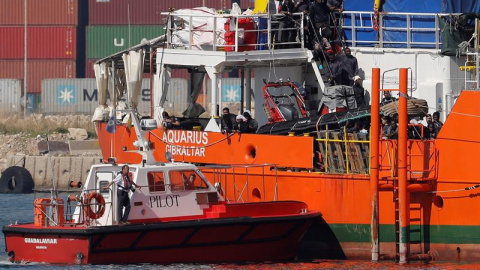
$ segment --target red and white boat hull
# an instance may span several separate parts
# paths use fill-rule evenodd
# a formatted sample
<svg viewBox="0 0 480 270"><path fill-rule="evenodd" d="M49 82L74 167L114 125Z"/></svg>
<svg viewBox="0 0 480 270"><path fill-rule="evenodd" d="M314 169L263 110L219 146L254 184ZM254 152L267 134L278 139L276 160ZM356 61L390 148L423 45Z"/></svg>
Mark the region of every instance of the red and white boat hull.
<svg viewBox="0 0 480 270"><path fill-rule="evenodd" d="M33 224L4 226L3 231L5 235L7 252L13 262L40 262L64 264L118 264L141 263L199 263L265 261L290 259L296 256L301 238L313 221L319 218L319 212L287 216L261 217L254 218L244 217L223 218L143 224L133 224L121 226L111 226L86 228L46 227L34 227Z"/></svg>

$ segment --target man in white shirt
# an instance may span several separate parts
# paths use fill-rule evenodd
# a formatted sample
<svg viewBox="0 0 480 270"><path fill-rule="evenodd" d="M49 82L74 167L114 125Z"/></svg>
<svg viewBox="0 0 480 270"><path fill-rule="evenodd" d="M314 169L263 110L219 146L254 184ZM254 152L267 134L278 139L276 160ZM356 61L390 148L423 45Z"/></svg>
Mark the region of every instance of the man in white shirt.
<svg viewBox="0 0 480 270"><path fill-rule="evenodd" d="M129 171L129 165L122 165L122 171L117 175L115 179L108 184L104 189L108 189L114 182L117 186L117 216L119 224L123 224L128 223L128 218L131 206L130 205L129 191L131 190L134 192L133 186L139 189L142 188L132 181L132 175ZM122 210L125 206L125 211Z"/></svg>

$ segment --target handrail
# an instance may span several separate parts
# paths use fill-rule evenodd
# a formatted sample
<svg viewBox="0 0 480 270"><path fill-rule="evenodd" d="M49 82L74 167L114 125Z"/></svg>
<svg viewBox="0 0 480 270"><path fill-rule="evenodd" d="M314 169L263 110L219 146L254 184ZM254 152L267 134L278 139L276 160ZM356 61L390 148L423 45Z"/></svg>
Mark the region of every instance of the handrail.
<svg viewBox="0 0 480 270"><path fill-rule="evenodd" d="M323 156L325 172L328 173L332 173L329 168L335 164L329 164L329 143L341 143L345 149L341 149L342 153L338 154L344 156L345 156L345 170L344 174L352 174L357 172L351 172L351 156L349 153L349 144L353 143L354 144L370 144L370 140L355 140L347 138L347 134L354 134L352 133L346 132L346 127L344 127L343 139L334 139L330 138L330 133L328 129L328 124L325 130L325 139L318 136L315 140L320 143L324 143L325 147L325 155ZM362 153L362 160L365 160L363 154L369 155L369 153ZM370 164L368 164L367 173L368 174L370 170ZM334 168L337 169L339 168Z"/></svg>
<svg viewBox="0 0 480 270"><path fill-rule="evenodd" d="M224 194L224 198L228 201L241 202L250 202L250 190L249 186L250 178L255 178L256 181L261 181L262 185L262 194L266 194L266 177L274 177L275 183L273 201L277 200L278 190L277 164L266 164L243 164L221 165L206 165L198 167L202 172L206 172L211 169L214 184L220 183L224 187L228 187L227 183L229 180L229 175L231 174L232 185L233 189L233 198L229 197L228 189L223 190ZM261 168L260 176L250 174L248 168ZM274 175L265 175L265 167L270 167L267 169L272 170L273 166ZM236 175L243 175L245 176L243 185L241 185L241 181L237 179ZM262 201L268 200L265 196L261 196ZM238 172L238 169L245 169L245 172Z"/></svg>
<svg viewBox="0 0 480 270"><path fill-rule="evenodd" d="M168 12L164 12L160 14L168 16L167 31L167 48L173 49L176 48L198 49L216 51L220 49L230 48L229 50L235 52L242 51L241 46L247 46L254 50L260 50L264 45L266 49L273 49L272 43L275 46L285 47L294 46L298 48L304 48L304 44L303 40L304 34L304 21L305 17L303 12L294 13L290 16L279 14L272 15L264 14L241 15L223 14L218 14L214 15L208 14L177 14ZM242 29L239 25L239 19L249 18L254 20L256 26L253 30ZM295 31L299 40L282 42L278 36L287 31ZM242 37L239 35L245 35L245 33L252 33L256 34L256 43L241 44ZM207 42L204 40L198 42L194 40L204 33L212 33L213 38ZM220 19L220 23L225 24L231 20L234 22L234 28L227 30L223 27L216 29ZM209 26L207 22L204 24L196 26L194 20L202 20L213 19L213 25ZM225 44L225 34L233 32L233 44ZM286 20L293 20L294 27L281 27ZM260 29L260 20L266 20L267 24L264 29ZM260 42L260 35L266 35L266 42ZM184 32L188 37L188 41L182 40L181 37ZM188 21L188 26L183 25Z"/></svg>
<svg viewBox="0 0 480 270"><path fill-rule="evenodd" d="M374 33L374 12L366 11L343 11L342 27L351 37L345 41L350 43L352 47L367 47L378 46L379 48L390 47L387 45L401 45L406 48L423 48L440 49L441 43L441 35L442 29L440 29L438 18L459 15L458 13L446 14L448 13L418 13L396 12L382 12L378 13L379 17L379 26L378 35L371 35L366 34L358 38L360 31ZM405 40L393 40L385 36L387 31L406 33ZM430 33L435 36L429 41L415 41L413 38L416 33ZM422 23L431 24L431 27L414 27L414 23L421 18ZM425 17L429 20L425 23ZM403 26L397 26L400 22ZM398 17L403 17L400 21Z"/></svg>

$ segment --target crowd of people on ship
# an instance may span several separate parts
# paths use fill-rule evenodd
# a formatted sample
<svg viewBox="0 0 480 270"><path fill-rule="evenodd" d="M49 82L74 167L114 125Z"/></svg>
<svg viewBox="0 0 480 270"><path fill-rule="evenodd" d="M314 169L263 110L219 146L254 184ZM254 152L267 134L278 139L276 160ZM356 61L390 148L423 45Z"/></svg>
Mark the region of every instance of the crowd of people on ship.
<svg viewBox="0 0 480 270"><path fill-rule="evenodd" d="M234 132L247 133L256 133L258 127L258 123L252 116L250 110L245 110L242 114L236 115L231 113L228 107L222 108L221 127L222 132L230 133Z"/></svg>
<svg viewBox="0 0 480 270"><path fill-rule="evenodd" d="M407 134L409 139L436 139L443 125L443 123L439 120L440 116L440 112L434 112L433 115L428 114L424 117L411 117L408 124ZM398 115L390 116L384 114L381 118L381 135L383 139L398 139ZM370 122L368 118L346 122L344 127L340 129L340 133L343 134L343 132L349 133L364 134L366 135L365 139L368 139L368 135L370 128Z"/></svg>
<svg viewBox="0 0 480 270"><path fill-rule="evenodd" d="M321 69L325 68L327 80L332 85L344 85L353 86L355 81L353 77L358 76L358 66L357 59L351 54L351 50L346 45L343 38L343 33L339 26L339 19L340 15L343 10L343 0L298 0L294 2L293 0L282 0L277 10L270 8L269 13L285 15L280 17L272 17L272 20L279 22L278 26L272 25L272 37L273 41L279 44L275 47L284 48L289 48L293 47L300 33L299 28L301 25L299 15L293 14L304 13L303 30L303 39L298 38L298 40L302 40L304 47L312 50L315 60L321 63L319 66ZM270 0L270 7L275 5L273 0Z"/></svg>

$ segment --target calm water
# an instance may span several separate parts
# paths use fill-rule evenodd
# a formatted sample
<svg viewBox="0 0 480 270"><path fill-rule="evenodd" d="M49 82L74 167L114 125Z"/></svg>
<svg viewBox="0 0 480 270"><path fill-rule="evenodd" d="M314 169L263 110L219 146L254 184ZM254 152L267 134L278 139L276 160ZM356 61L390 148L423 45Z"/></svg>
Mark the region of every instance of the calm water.
<svg viewBox="0 0 480 270"><path fill-rule="evenodd" d="M392 262L373 263L369 261L325 260L319 260L304 262L278 263L248 264L223 264L219 265L183 264L168 265L168 266L146 264L136 265L113 265L91 266L56 266L41 264L31 264L23 265L10 263L6 254L3 234L0 235L0 269L27 269L31 270L38 269L117 269L235 269L267 270L274 269L281 269L285 270L292 269L386 269L390 270L393 269L480 269L480 262L476 263L461 264L457 263L434 262L427 264L419 263L415 263L403 266L398 265ZM33 195L20 195L0 194L0 225L6 225L16 221L21 222L33 222Z"/></svg>

